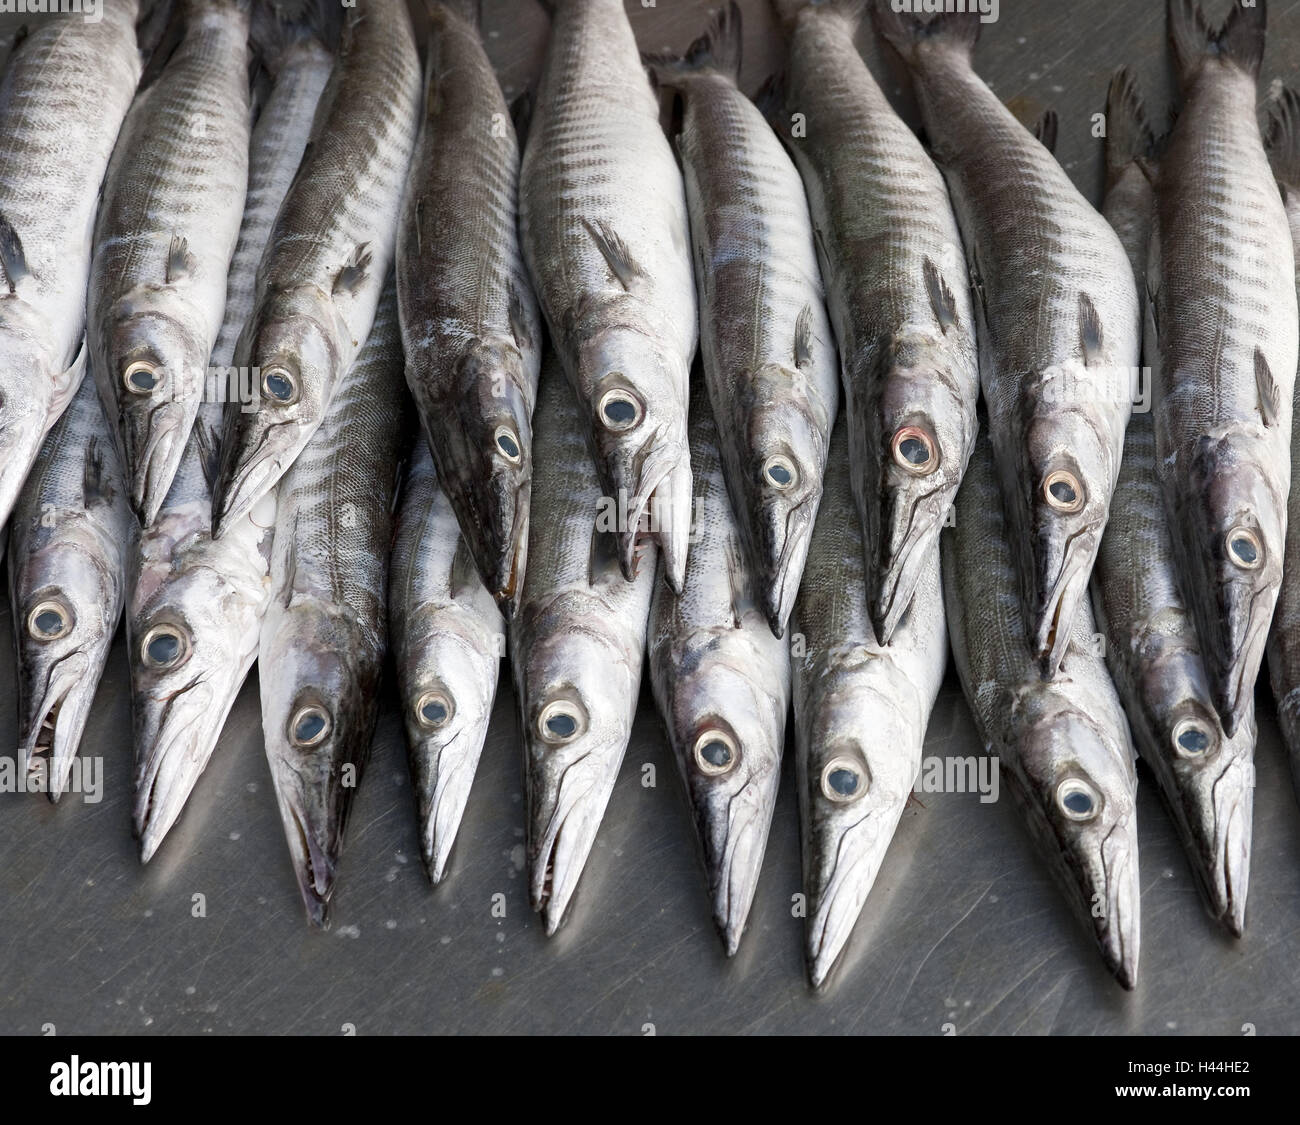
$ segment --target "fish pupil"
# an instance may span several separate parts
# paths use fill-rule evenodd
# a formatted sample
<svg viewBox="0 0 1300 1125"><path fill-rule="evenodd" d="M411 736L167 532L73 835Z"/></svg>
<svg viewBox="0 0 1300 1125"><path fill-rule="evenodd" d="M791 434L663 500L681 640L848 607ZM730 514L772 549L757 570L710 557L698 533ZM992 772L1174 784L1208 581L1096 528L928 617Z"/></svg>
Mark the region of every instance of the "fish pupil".
<svg viewBox="0 0 1300 1125"><path fill-rule="evenodd" d="M1064 797L1064 804L1068 811L1077 815L1084 815L1092 811L1093 804L1092 799L1087 793L1075 790Z"/></svg>
<svg viewBox="0 0 1300 1125"><path fill-rule="evenodd" d="M701 747L700 754L704 761L714 767L720 768L729 764L732 757L731 749L724 743L714 739Z"/></svg>
<svg viewBox="0 0 1300 1125"><path fill-rule="evenodd" d="M180 652L180 642L177 636L163 633L151 641L148 646L148 654L151 661L157 665L164 666L173 662Z"/></svg>
<svg viewBox="0 0 1300 1125"><path fill-rule="evenodd" d="M447 717L447 709L444 703L438 700L433 700L426 703L422 709L422 715L425 721L431 725L440 725Z"/></svg>
<svg viewBox="0 0 1300 1125"><path fill-rule="evenodd" d="M155 375L147 369L139 368L132 372L128 377L128 381L136 388L143 391L151 391L156 385L157 381Z"/></svg>
<svg viewBox="0 0 1300 1125"><path fill-rule="evenodd" d="M273 372L267 375L265 383L267 391L271 396L280 401L286 401L292 397L293 391L292 383L285 375Z"/></svg>
<svg viewBox="0 0 1300 1125"><path fill-rule="evenodd" d="M918 466L926 464L930 458L929 446L919 438L909 437L900 442L899 451L901 455L908 463Z"/></svg>
<svg viewBox="0 0 1300 1125"><path fill-rule="evenodd" d="M768 468L767 474L770 480L775 484L783 486L790 484L793 479L793 474L786 466L779 464L774 464Z"/></svg>
<svg viewBox="0 0 1300 1125"><path fill-rule="evenodd" d="M634 421L636 416L636 406L626 399L611 399L604 405L604 415L609 422L616 425L628 424Z"/></svg>
<svg viewBox="0 0 1300 1125"><path fill-rule="evenodd" d="M295 728L295 735L300 742L309 742L319 736L325 727L325 717L318 712L311 712L301 717Z"/></svg>
<svg viewBox="0 0 1300 1125"><path fill-rule="evenodd" d="M513 460L520 456L520 450L518 445L510 435L504 433L497 436L497 444L500 450L509 458Z"/></svg>
<svg viewBox="0 0 1300 1125"><path fill-rule="evenodd" d="M837 794L843 797L850 797L857 791L859 784L859 779L856 773L849 769L841 767L831 771L828 778L829 787Z"/></svg>
<svg viewBox="0 0 1300 1125"><path fill-rule="evenodd" d="M45 636L54 636L60 632L64 624L62 615L56 610L49 609L36 614L34 624L38 632Z"/></svg>
<svg viewBox="0 0 1300 1125"><path fill-rule="evenodd" d="M571 715L561 713L549 717L546 721L547 730L557 738L569 738L577 731L577 720Z"/></svg>
<svg viewBox="0 0 1300 1125"><path fill-rule="evenodd" d="M1257 559L1258 553L1254 544L1248 539L1244 537L1237 537L1232 542L1232 552L1242 563L1253 564Z"/></svg>
<svg viewBox="0 0 1300 1125"><path fill-rule="evenodd" d="M1180 747L1189 753L1198 755L1205 753L1209 745L1209 739L1206 733L1198 728L1190 728L1179 735L1178 740Z"/></svg>
<svg viewBox="0 0 1300 1125"><path fill-rule="evenodd" d="M1063 504L1073 504L1077 498L1077 494L1075 490L1068 482L1059 480L1052 483L1049 487L1052 496L1058 501Z"/></svg>

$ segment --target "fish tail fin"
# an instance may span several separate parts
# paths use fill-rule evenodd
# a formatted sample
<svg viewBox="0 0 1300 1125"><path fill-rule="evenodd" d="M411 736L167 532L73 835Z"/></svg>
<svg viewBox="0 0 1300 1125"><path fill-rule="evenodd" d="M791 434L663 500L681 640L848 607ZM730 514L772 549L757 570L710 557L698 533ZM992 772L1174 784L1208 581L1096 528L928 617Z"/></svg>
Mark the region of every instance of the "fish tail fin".
<svg viewBox="0 0 1300 1125"><path fill-rule="evenodd" d="M1223 24L1216 29L1206 20L1198 0L1168 0L1168 19L1169 35L1180 83L1185 86L1196 73L1206 58L1219 58L1232 63L1252 76L1258 76L1264 50L1267 18L1266 0L1255 0L1249 4L1236 0L1232 10Z"/></svg>
<svg viewBox="0 0 1300 1125"><path fill-rule="evenodd" d="M967 11L940 12L928 20L923 20L914 14L896 9L893 4L882 1L871 6L872 18L878 33L909 65L915 61L918 50L925 45L940 45L956 52L968 59L972 56L980 35L981 17L978 5L970 4Z"/></svg>
<svg viewBox="0 0 1300 1125"><path fill-rule="evenodd" d="M342 24L342 6L326 0L255 0L251 16L250 37L259 65L274 77L287 50L314 38L332 52L337 46Z"/></svg>
<svg viewBox="0 0 1300 1125"><path fill-rule="evenodd" d="M788 32L793 29L800 15L805 9L815 7L837 12L847 20L853 29L858 25L867 6L868 0L771 0L772 6L779 23Z"/></svg>
<svg viewBox="0 0 1300 1125"><path fill-rule="evenodd" d="M1269 115L1265 138L1266 147L1277 179L1291 191L1300 191L1300 93L1293 87L1283 87L1269 107Z"/></svg>
<svg viewBox="0 0 1300 1125"><path fill-rule="evenodd" d="M773 73L764 81L754 98L754 102L765 119L775 127L783 117L787 88L787 77L784 69Z"/></svg>
<svg viewBox="0 0 1300 1125"><path fill-rule="evenodd" d="M1135 162L1152 160L1155 152L1156 139L1148 119L1143 98L1134 74L1128 66L1123 66L1113 73L1108 89L1105 116L1106 139L1105 152L1108 177L1114 177Z"/></svg>
<svg viewBox="0 0 1300 1125"><path fill-rule="evenodd" d="M730 0L714 14L704 35L692 42L684 55L661 54L645 55L645 62L654 72L661 85L672 87L684 75L706 71L718 72L734 80L738 77L741 63L743 30L741 12L737 0Z"/></svg>

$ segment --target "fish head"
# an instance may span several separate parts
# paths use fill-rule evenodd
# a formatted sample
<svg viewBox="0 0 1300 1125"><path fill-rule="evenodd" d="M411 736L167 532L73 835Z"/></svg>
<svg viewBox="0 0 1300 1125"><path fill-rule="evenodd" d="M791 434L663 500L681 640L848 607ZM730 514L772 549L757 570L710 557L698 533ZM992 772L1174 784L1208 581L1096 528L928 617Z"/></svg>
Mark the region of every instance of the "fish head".
<svg viewBox="0 0 1300 1125"><path fill-rule="evenodd" d="M256 401L228 411L219 470L213 489L213 533L220 536L277 483L303 449L323 419L343 361L335 345L337 315L327 295L310 285L291 289L270 291L259 305L236 351L255 372Z"/></svg>
<svg viewBox="0 0 1300 1125"><path fill-rule="evenodd" d="M1263 439L1231 434L1222 438L1202 437L1190 454L1189 491L1175 499L1175 524L1194 577L1185 590L1201 641L1213 700L1226 733L1231 737L1249 709L1282 576L1286 494L1279 495L1263 462L1269 446Z"/></svg>
<svg viewBox="0 0 1300 1125"><path fill-rule="evenodd" d="M458 434L446 441L441 433L432 446L439 446L439 481L454 505L461 528L485 584L500 602L515 599L524 570L532 470L532 385L522 353L513 342L475 339L468 345L457 364L456 397L449 407L458 413Z"/></svg>
<svg viewBox="0 0 1300 1125"><path fill-rule="evenodd" d="M1017 536L1016 548L1021 557L1020 575L1025 588L1027 638L1043 679L1054 677L1065 655L1081 600L1086 592L1100 538L1107 519L1116 466L1109 434L1098 427L1086 409L1069 408L1035 412L1023 429L1023 444L1005 464L1015 474L1007 494L1017 496L1018 503L1012 526L1027 520L1025 534Z"/></svg>
<svg viewBox="0 0 1300 1125"><path fill-rule="evenodd" d="M354 795L369 754L377 684L362 674L349 654L362 647L342 621L336 621L338 636L322 636L317 629L309 640L292 627L293 610L270 631L272 639L265 653L265 667L276 670L261 681L264 741L286 838L310 924L326 926L343 838Z"/></svg>
<svg viewBox="0 0 1300 1125"><path fill-rule="evenodd" d="M17 650L20 758L29 772L43 771L51 798L56 800L65 788L93 701L112 637L116 630L122 599L122 575L113 573L108 561L120 557L121 545L94 544L91 524L83 522L77 527L63 527L58 543L40 548L19 564L10 561Z"/></svg>
<svg viewBox="0 0 1300 1125"><path fill-rule="evenodd" d="M807 712L806 726L799 731L800 747L799 781L804 840L804 884L808 899L805 954L812 986L822 987L845 947L869 895L915 781L922 751L916 732L900 712L894 695L870 684L846 666L821 686L818 704Z"/></svg>
<svg viewBox="0 0 1300 1125"><path fill-rule="evenodd" d="M578 378L590 410L587 428L601 482L623 513L618 531L620 564L626 578L633 577L637 536L647 530L656 536L665 552L665 572L671 586L679 591L684 574L691 519L691 490L688 479L681 488L683 475L689 478L686 393L689 375L681 358L657 338L619 323L586 338L578 348ZM661 498L655 495L664 486Z"/></svg>
<svg viewBox="0 0 1300 1125"><path fill-rule="evenodd" d="M1026 721L1015 758L1017 766L1009 771L1012 788L1024 808L1030 831L1040 842L1042 854L1050 857L1054 872L1075 911L1090 929L1109 970L1126 989L1135 985L1139 950L1139 899L1138 858L1132 761L1083 712L1050 704Z"/></svg>
<svg viewBox="0 0 1300 1125"><path fill-rule="evenodd" d="M753 560L760 606L775 637L783 635L798 589L821 496L827 444L826 419L817 417L804 388L807 377L793 369L769 363L751 374L742 440L745 463L738 466L744 494L741 498L747 518L739 522L744 534L753 538L749 557Z"/></svg>
<svg viewBox="0 0 1300 1125"><path fill-rule="evenodd" d="M853 450L852 462L863 467L859 486L862 492L871 618L879 642L887 643L911 602L964 473L975 433L974 396L962 394L963 377L942 345L925 339L902 339L892 345L871 394L864 396L869 417L853 420L850 439L866 447Z"/></svg>
<svg viewBox="0 0 1300 1125"><path fill-rule="evenodd" d="M519 695L525 747L525 778L530 897L533 908L543 914L548 936L562 923L600 826L630 735L639 686L639 661L635 676L626 658L596 624L591 628L565 628L537 636L522 655L523 666Z"/></svg>
<svg viewBox="0 0 1300 1125"><path fill-rule="evenodd" d="M671 718L673 741L683 774L708 877L714 920L729 957L736 953L756 891L778 789L788 697L788 650L782 644L777 659L769 652L715 646L710 639L694 658L687 656L672 687Z"/></svg>
<svg viewBox="0 0 1300 1125"><path fill-rule="evenodd" d="M201 322L192 307L173 288L140 286L116 304L106 333L101 378L110 385L117 408L116 420L132 508L143 526L150 524L162 506L183 455L204 391L210 344L192 326Z"/></svg>

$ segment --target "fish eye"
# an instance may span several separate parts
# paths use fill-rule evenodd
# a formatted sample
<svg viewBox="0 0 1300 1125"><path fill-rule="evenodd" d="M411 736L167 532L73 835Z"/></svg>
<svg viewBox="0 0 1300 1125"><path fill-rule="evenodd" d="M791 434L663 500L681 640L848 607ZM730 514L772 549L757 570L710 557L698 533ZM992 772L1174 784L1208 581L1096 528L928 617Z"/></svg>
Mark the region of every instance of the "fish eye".
<svg viewBox="0 0 1300 1125"><path fill-rule="evenodd" d="M160 380L160 371L156 365L148 361L135 361L128 365L123 372L123 381L127 391L137 395L149 395L154 391Z"/></svg>
<svg viewBox="0 0 1300 1125"><path fill-rule="evenodd" d="M300 708L293 716L289 725L289 740L295 746L304 748L318 745L327 737L331 728L331 720L329 714L320 705L310 704Z"/></svg>
<svg viewBox="0 0 1300 1125"><path fill-rule="evenodd" d="M516 435L509 427L501 426L495 432L495 444L500 453L512 464L518 464L521 460L521 449Z"/></svg>
<svg viewBox="0 0 1300 1125"><path fill-rule="evenodd" d="M1178 756L1191 759L1203 758L1213 749L1214 738L1211 732L1199 719L1185 718L1176 724L1172 733L1173 747Z"/></svg>
<svg viewBox="0 0 1300 1125"><path fill-rule="evenodd" d="M158 670L164 670L177 666L188 656L189 648L188 638L183 630L172 624L159 624L150 629L145 635L141 643L141 660L145 667Z"/></svg>
<svg viewBox="0 0 1300 1125"><path fill-rule="evenodd" d="M565 700L556 700L545 706L537 719L538 732L543 741L553 745L568 743L583 732L583 716L575 705Z"/></svg>
<svg viewBox="0 0 1300 1125"><path fill-rule="evenodd" d="M262 389L266 395L282 405L290 405L298 399L298 382L294 374L282 365L273 365L262 370Z"/></svg>
<svg viewBox="0 0 1300 1125"><path fill-rule="evenodd" d="M1043 486L1044 498L1050 507L1061 513L1072 513L1081 509L1085 501L1084 490L1078 479L1074 474L1064 470L1058 470L1048 475Z"/></svg>
<svg viewBox="0 0 1300 1125"><path fill-rule="evenodd" d="M438 729L447 723L454 711L451 699L442 691L429 691L420 696L415 707L417 722L426 729Z"/></svg>
<svg viewBox="0 0 1300 1125"><path fill-rule="evenodd" d="M1226 535L1226 546L1229 559L1239 568L1248 570L1257 568L1262 562L1263 548L1260 539L1251 529L1243 527L1235 527Z"/></svg>
<svg viewBox="0 0 1300 1125"><path fill-rule="evenodd" d="M892 441L892 455L895 463L905 471L917 475L927 475L937 469L938 461L934 440L926 430L916 426L906 426L899 429L895 434Z"/></svg>
<svg viewBox="0 0 1300 1125"><path fill-rule="evenodd" d="M1101 807L1101 798L1093 786L1079 778L1067 778L1058 785L1056 792L1056 800L1059 808L1069 819L1080 822L1092 820L1099 812Z"/></svg>
<svg viewBox="0 0 1300 1125"><path fill-rule="evenodd" d="M54 600L47 600L39 603L32 609L27 618L27 630L34 639L42 641L57 640L67 635L73 628L74 618L70 608L60 601Z"/></svg>
<svg viewBox="0 0 1300 1125"><path fill-rule="evenodd" d="M641 421L643 413L643 405L637 396L625 388L619 387L606 392L599 402L598 412L605 427L613 432L621 432L632 429Z"/></svg>
<svg viewBox="0 0 1300 1125"><path fill-rule="evenodd" d="M870 786L870 776L859 762L845 757L836 757L826 764L822 772L821 779L821 788L824 796L830 801L841 804L848 803L857 799L867 792Z"/></svg>
<svg viewBox="0 0 1300 1125"><path fill-rule="evenodd" d="M790 488L797 482L798 476L797 471L790 459L782 455L773 455L764 462L762 469L762 474L766 483L779 490L784 490Z"/></svg>
<svg viewBox="0 0 1300 1125"><path fill-rule="evenodd" d="M734 740L727 733L714 729L703 732L696 740L693 750L693 754L696 764L702 773L711 776L719 776L727 773L734 768L738 755Z"/></svg>

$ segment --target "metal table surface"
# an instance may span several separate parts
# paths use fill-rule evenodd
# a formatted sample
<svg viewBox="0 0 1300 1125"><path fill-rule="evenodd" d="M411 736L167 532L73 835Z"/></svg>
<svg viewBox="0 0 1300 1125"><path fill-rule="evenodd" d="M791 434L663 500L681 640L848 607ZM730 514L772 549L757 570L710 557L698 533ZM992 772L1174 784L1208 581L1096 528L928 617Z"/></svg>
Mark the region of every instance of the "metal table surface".
<svg viewBox="0 0 1300 1125"><path fill-rule="evenodd" d="M567 925L549 941L528 908L524 863L520 753L507 674L446 883L432 891L419 865L414 808L390 677L370 767L356 799L329 932L306 927L261 749L256 678L244 687L208 771L157 858L141 869L129 831L130 719L126 659L119 636L81 749L104 760L103 800L93 803L10 794L0 797L0 1033L114 1033L575 1032L643 1034L742 1032L1243 1034L1300 1031L1300 820L1269 700L1261 699L1252 882L1246 937L1233 941L1208 918L1146 768L1139 797L1143 934L1140 985L1129 995L1114 984L1032 848L1010 799L981 804L977 794L921 794L909 805L843 962L822 995L809 991L802 968L802 922L791 909L801 878L791 751L750 926L737 958L728 962L714 933L685 799L647 689L626 761ZM1058 153L1085 192L1100 192L1100 144L1089 131L1113 66L1134 62L1158 109L1167 89L1162 3L1002 1L1000 19L986 29L977 67L1026 120L1050 103L1062 113ZM533 4L486 0L488 45L507 85L518 89L537 71L545 21ZM699 31L707 4L662 0L652 9L627 1L643 47L682 47ZM932 718L926 755L977 755L980 744L951 672ZM745 83L752 91L779 61L779 42L764 0L747 0ZM1272 0L1266 82L1300 57L1300 0ZM13 659L0 658L0 744L15 746ZM655 766L657 785L642 785L645 763ZM13 627L6 604L0 633Z"/></svg>

